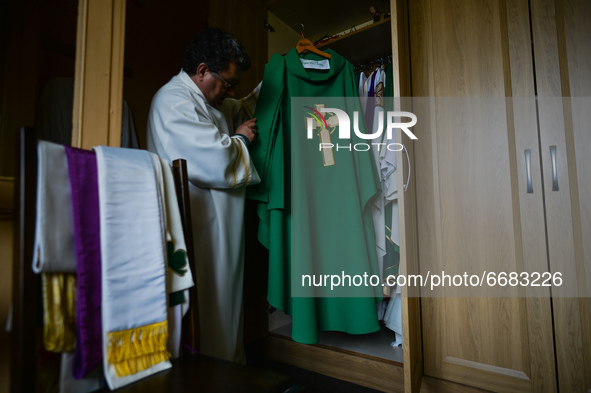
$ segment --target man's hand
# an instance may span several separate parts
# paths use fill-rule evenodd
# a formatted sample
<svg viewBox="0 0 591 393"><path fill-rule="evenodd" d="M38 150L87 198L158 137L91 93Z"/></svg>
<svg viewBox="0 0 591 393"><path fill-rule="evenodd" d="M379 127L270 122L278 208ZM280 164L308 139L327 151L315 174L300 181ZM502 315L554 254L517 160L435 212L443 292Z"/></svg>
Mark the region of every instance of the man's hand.
<svg viewBox="0 0 591 393"><path fill-rule="evenodd" d="M253 119L248 120L239 126L235 133L236 134L241 134L247 137L250 142L253 142L256 136L257 132L256 127L256 123L257 119L253 117Z"/></svg>

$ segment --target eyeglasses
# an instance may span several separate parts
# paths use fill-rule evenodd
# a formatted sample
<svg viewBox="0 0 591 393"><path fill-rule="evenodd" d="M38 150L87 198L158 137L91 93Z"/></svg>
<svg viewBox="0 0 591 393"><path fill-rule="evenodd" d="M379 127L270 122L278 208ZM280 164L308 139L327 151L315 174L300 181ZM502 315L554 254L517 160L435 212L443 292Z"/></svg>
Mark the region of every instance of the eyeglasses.
<svg viewBox="0 0 591 393"><path fill-rule="evenodd" d="M231 84L229 83L217 73L212 71L210 71L211 74L218 79L222 81L227 89L234 87L240 83L240 81L236 82Z"/></svg>

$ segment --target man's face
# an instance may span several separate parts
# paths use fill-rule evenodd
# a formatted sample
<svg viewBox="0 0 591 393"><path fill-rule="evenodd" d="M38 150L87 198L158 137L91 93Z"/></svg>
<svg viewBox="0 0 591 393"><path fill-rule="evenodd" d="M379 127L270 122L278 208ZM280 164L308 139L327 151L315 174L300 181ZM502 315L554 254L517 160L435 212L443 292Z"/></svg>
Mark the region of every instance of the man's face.
<svg viewBox="0 0 591 393"><path fill-rule="evenodd" d="M208 102L211 105L215 108L219 108L222 104L225 98L234 96L235 92L235 87L239 82L240 72L237 66L232 62L230 62L227 68L218 73L208 71L206 76L204 85L202 91Z"/></svg>

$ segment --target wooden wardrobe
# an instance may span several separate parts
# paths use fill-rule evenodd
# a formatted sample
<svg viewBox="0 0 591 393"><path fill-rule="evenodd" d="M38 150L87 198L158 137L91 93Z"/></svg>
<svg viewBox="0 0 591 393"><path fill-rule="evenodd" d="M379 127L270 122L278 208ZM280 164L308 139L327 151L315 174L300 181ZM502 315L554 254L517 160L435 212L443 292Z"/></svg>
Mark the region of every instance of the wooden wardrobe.
<svg viewBox="0 0 591 393"><path fill-rule="evenodd" d="M561 272L564 285L542 289L531 286L515 293L506 287L506 297L448 298L443 290L438 296L421 298L424 374L497 392L588 392L591 388L591 307L588 301L591 263L591 171L591 133L589 129L591 82L591 3L585 0L436 0L409 1L412 97L434 97L430 106L424 103L414 108L419 121L416 126L415 161L419 263L422 271L434 267L440 271L452 265L476 271L546 273L546 277ZM469 106L468 101L490 103L485 112L482 105Z"/></svg>

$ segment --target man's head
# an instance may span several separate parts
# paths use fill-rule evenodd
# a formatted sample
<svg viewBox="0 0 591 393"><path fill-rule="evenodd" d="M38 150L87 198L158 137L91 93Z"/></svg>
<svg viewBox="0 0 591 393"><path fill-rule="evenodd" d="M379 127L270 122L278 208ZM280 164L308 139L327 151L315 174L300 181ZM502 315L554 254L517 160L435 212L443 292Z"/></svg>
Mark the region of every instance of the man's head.
<svg viewBox="0 0 591 393"><path fill-rule="evenodd" d="M235 90L234 86L239 83L241 72L247 70L250 66L250 59L240 42L227 32L213 28L208 28L193 37L187 46L183 61L183 69L198 86L205 96L210 105L218 108L226 97L234 95Z"/></svg>

